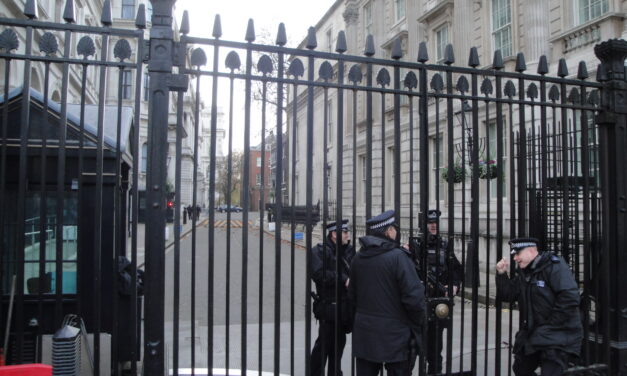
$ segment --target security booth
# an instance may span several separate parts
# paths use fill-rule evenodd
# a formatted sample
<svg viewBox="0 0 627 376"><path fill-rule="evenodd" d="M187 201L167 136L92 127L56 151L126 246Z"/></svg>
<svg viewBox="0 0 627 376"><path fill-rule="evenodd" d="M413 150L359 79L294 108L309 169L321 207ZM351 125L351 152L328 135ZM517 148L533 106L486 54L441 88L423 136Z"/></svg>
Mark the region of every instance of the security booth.
<svg viewBox="0 0 627 376"><path fill-rule="evenodd" d="M134 151L127 146L134 120L132 108L89 105L68 105L66 111L58 104L44 98L42 94L31 89L28 100L24 100L22 88L10 92L7 100L0 96L0 112L6 114L0 121L3 133L0 192L1 285L2 293L0 316L3 332L8 318L10 322L6 364L30 363L46 359L50 350L42 339L59 329L66 315L73 314L82 318L87 334L100 333L99 340L91 347L91 352L110 355L111 363L129 360L132 352L128 339L134 331L128 327L131 304L127 283L128 265L123 262L126 252L126 217L130 175ZM104 118L100 152L97 123ZM27 135L21 134L25 118L28 124ZM117 333L122 333L123 340L117 344ZM109 349L118 349L113 354ZM102 158L99 166L99 152Z"/></svg>

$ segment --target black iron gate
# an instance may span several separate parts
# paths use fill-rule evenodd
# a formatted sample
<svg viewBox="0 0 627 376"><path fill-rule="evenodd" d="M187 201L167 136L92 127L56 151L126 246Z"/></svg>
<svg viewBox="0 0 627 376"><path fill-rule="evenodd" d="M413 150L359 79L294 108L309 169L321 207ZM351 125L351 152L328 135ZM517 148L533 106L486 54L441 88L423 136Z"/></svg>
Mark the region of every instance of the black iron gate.
<svg viewBox="0 0 627 376"><path fill-rule="evenodd" d="M249 21L245 42L222 41L219 16L215 20L212 38L192 37L186 15L174 35L171 0L154 1L149 44L145 46L143 6L136 19L137 31L112 28L110 1L105 0L101 27L75 25L73 1L68 0L63 15L66 25L37 21L35 0L28 0L24 14L29 20L1 19L0 54L4 67L0 179L0 238L2 242L2 322L8 321L8 361L18 363L43 359L43 338L59 327L65 314L79 314L94 337L96 375L101 368L101 333L111 334L111 372L119 375L126 360L131 373L137 372L139 334L137 273L139 191L145 188L145 282L143 374L219 374L263 370L279 374L308 374L312 341L310 251L323 238L328 219L351 218L353 245L363 231L364 220L386 209L394 209L404 239L426 235L428 209L441 210L440 224L449 259L458 258L466 275L458 297L441 300L453 310L444 322L444 373L511 374L513 338L518 326L517 310L494 300L494 264L505 255L509 238L527 235L539 237L544 249L557 252L569 263L581 291L584 338L581 355L570 374L624 374L626 326L620 313L627 303L620 285L625 241L625 72L626 42L612 40L594 49L601 61L595 83L582 63L573 76L562 59L553 78L545 57L540 58L537 74L528 73L523 54L518 54L513 72L508 72L498 50L489 69L482 69L476 48L469 49L468 67L456 66L452 47L448 45L443 64L430 64L425 43L421 44L416 63L404 58L399 39L390 48L391 59L376 58L372 36L367 39L364 56L349 56L343 31L338 34L335 53L317 51L316 31L311 28L303 49L287 48L285 29L280 25L275 45L256 44L253 20ZM219 107L227 108L228 148L224 160L218 150ZM31 88L32 67L40 63L45 71L43 94ZM147 146L140 146L141 112L148 103ZM61 91L49 98L49 72L60 73ZM335 366L354 373L350 346ZM19 84L10 81L12 68L24 72ZM322 223L314 222L314 207L322 205ZM421 357L414 373L426 374L425 359ZM259 213L251 212L251 197L258 197ZM120 257L129 255L130 267L120 269ZM110 83L117 89L116 101L107 96ZM207 196L198 198L199 185L207 183ZM258 148L250 142L257 129L261 133ZM173 227L167 225L166 211L174 210ZM207 124L203 124L202 107L211 109ZM240 98L243 102L243 117L236 120ZM189 210L183 211L184 193L189 195ZM265 203L272 203L272 211L266 221ZM242 153L233 144L241 133ZM150 76L142 81L145 62ZM18 35L24 35L24 50L18 42Z"/></svg>

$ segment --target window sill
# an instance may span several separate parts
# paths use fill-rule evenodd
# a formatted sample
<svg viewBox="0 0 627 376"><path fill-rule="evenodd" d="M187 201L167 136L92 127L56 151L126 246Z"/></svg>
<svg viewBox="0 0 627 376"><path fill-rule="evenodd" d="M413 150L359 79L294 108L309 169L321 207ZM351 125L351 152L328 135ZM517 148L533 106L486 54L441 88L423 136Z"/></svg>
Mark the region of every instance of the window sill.
<svg viewBox="0 0 627 376"><path fill-rule="evenodd" d="M568 53L573 51L590 45L598 42L602 39L601 30L601 24L609 20L614 18L622 20L624 16L622 13L610 12L580 25L577 25L571 28L566 32L559 35L553 38L549 39L549 43L555 44L561 42L563 46L563 53Z"/></svg>

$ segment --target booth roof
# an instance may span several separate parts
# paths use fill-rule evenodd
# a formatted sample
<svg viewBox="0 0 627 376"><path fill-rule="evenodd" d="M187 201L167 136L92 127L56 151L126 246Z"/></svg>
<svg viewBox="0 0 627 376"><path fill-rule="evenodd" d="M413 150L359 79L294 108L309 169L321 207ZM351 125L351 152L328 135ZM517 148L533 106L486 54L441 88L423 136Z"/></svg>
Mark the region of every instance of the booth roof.
<svg viewBox="0 0 627 376"><path fill-rule="evenodd" d="M117 124L117 117L118 107L107 105L104 108L104 142L106 146L112 149L116 150ZM133 122L133 108L128 106L121 106L121 127L120 152L124 153L127 148L127 144L129 140L129 135ZM97 139L98 105L86 105L85 110L84 127L86 132ZM67 111L67 120L77 126L80 124L80 104L68 104ZM32 88L29 90L31 99L43 105L44 100L43 94ZM49 99L48 104L49 110L59 115L61 111L61 105L58 103ZM22 87L17 87L9 92L8 97L10 101L22 95L23 91ZM0 95L0 104L5 103L4 95Z"/></svg>

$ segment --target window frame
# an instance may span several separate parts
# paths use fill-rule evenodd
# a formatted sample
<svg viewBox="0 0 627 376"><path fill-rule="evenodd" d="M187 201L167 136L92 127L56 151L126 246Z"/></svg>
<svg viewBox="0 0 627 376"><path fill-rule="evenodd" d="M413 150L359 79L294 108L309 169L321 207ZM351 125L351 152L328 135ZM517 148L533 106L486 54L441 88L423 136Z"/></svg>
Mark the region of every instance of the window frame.
<svg viewBox="0 0 627 376"><path fill-rule="evenodd" d="M490 28L493 51L501 50L502 56L505 57L513 56L514 52L513 22L512 7L512 0L492 0L490 10L490 22L491 24ZM496 5L500 6L499 2L505 2L508 9L507 13L509 20L502 25L496 26ZM504 32L509 36L509 45L509 51L503 48L502 37L500 37ZM497 34L499 37L499 41L497 44Z"/></svg>
<svg viewBox="0 0 627 376"><path fill-rule="evenodd" d="M374 25L372 17L373 3L372 1L368 1L363 7L364 33L364 34L367 38L368 35L373 35L373 25Z"/></svg>
<svg viewBox="0 0 627 376"><path fill-rule="evenodd" d="M438 193L440 202L445 201L446 200L444 186L447 182L442 177L442 169L448 166L444 159L445 154L444 145L444 132L440 131L439 134L430 135L429 140L431 150L430 169L432 176L432 181L436 183L431 185L430 200L434 203L438 201L438 197L436 197L436 193Z"/></svg>
<svg viewBox="0 0 627 376"><path fill-rule="evenodd" d="M144 101L148 101L149 100L150 88L150 79L149 72L145 71L144 70L143 89L144 89L143 98Z"/></svg>
<svg viewBox="0 0 627 376"><path fill-rule="evenodd" d="M134 0L122 0L121 3L121 18L123 19L127 19L131 20L135 19L136 7L136 1Z"/></svg>
<svg viewBox="0 0 627 376"><path fill-rule="evenodd" d="M436 62L440 63L445 60L445 55L446 47L450 42L450 38L449 27L448 23L445 23L434 29L435 39L434 37L435 48ZM442 45L442 41L440 39L441 32L446 30L446 41Z"/></svg>
<svg viewBox="0 0 627 376"><path fill-rule="evenodd" d="M598 18L602 16L610 11L610 2L607 0L578 0L574 2L574 10L573 15L574 19L574 23L576 26L581 25ZM592 15L592 10L594 5L601 5L602 8L600 13L596 15ZM582 9L587 9L587 14L582 17ZM582 2L586 2L588 4L582 8Z"/></svg>
<svg viewBox="0 0 627 376"><path fill-rule="evenodd" d="M133 78L133 74L132 70L128 69L124 69L122 72L122 82L120 83L122 87L122 99L132 99L132 90Z"/></svg>
<svg viewBox="0 0 627 376"><path fill-rule="evenodd" d="M509 167L508 156L508 145L507 120L503 118L503 164L502 168L503 174L503 194L502 199L506 200L508 196L508 188L507 179ZM497 151L497 119L490 119L486 127L487 135L487 139L486 144L489 140L489 147L491 155L487 155L487 157L498 162ZM490 200L494 201L498 199L497 192L497 178L489 180Z"/></svg>
<svg viewBox="0 0 627 376"><path fill-rule="evenodd" d="M395 23L399 22L406 18L407 9L406 11L407 4L406 0L394 0L393 5L394 3L394 17ZM399 5L402 3L402 6Z"/></svg>

